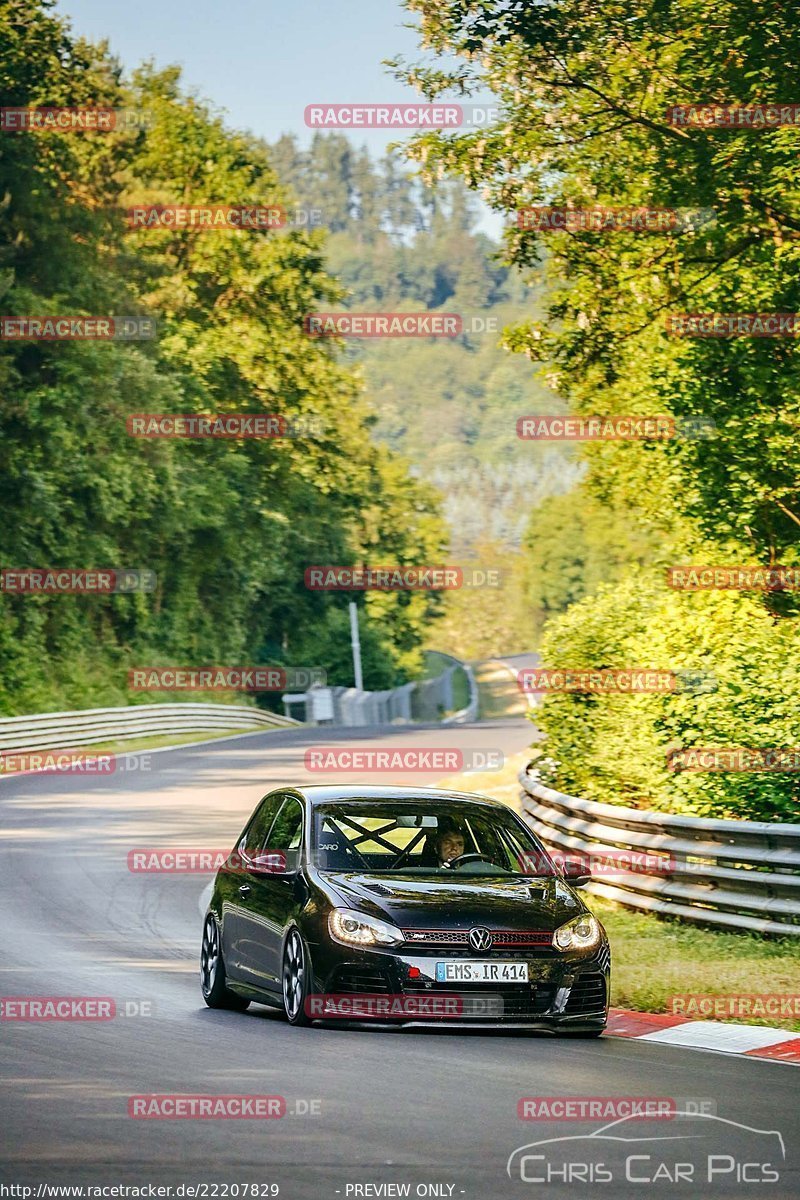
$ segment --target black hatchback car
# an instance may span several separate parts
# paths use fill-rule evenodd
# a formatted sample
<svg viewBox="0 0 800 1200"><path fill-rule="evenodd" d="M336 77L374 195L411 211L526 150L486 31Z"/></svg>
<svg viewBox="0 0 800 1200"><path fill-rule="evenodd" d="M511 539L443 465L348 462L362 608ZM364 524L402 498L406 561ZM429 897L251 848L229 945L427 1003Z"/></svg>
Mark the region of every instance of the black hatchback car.
<svg viewBox="0 0 800 1200"><path fill-rule="evenodd" d="M569 867L562 873L526 824L502 803L476 795L410 787L315 786L274 790L261 801L216 879L204 926L201 962L202 993L209 1007L245 1010L251 1001L283 1009L292 1025L333 1018L426 1024L446 1018L477 1025L491 1023L597 1037L607 1022L610 955L606 933L575 891L589 879Z"/></svg>

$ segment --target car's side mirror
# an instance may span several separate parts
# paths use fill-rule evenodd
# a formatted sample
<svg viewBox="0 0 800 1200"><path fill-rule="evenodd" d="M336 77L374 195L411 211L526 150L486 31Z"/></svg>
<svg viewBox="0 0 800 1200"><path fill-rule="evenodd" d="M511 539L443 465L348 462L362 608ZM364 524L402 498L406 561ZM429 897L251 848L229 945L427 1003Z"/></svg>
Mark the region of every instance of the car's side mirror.
<svg viewBox="0 0 800 1200"><path fill-rule="evenodd" d="M564 860L563 865L563 875L565 880L573 887L579 888L584 886L591 881L592 875L586 871L585 865L579 860L569 858Z"/></svg>

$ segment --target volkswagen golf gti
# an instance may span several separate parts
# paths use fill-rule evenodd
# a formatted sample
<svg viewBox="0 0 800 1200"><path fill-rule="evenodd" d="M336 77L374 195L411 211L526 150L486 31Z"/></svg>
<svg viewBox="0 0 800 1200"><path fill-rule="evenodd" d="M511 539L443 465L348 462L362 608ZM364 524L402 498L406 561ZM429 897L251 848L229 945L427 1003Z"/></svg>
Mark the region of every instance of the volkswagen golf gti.
<svg viewBox="0 0 800 1200"><path fill-rule="evenodd" d="M293 1026L334 1018L426 1024L449 1017L461 1024L514 1026L589 1037L600 1035L607 1019L611 953L605 931L576 892L590 878L569 860L559 869L532 830L503 803L475 795L427 788L321 786L272 790L259 804L217 877L204 923L201 958L201 991L208 1006L244 1011L252 1002L280 1008Z"/></svg>

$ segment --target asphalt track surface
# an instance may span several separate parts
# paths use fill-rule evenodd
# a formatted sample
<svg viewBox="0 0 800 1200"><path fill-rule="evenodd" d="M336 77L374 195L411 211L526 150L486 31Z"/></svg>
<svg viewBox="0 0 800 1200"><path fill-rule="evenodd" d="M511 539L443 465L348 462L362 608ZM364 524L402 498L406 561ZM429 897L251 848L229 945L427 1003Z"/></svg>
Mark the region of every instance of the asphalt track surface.
<svg viewBox="0 0 800 1200"><path fill-rule="evenodd" d="M516 720L447 729L340 731L289 730L152 754L149 769L99 777L37 775L0 782L0 892L2 899L1 996L111 996L122 1010L127 1002L150 1004L153 1016L121 1016L107 1022L0 1022L0 1185L171 1185L223 1185L204 1194L235 1197L234 1184L278 1185L281 1200L416 1195L492 1200L507 1196L607 1196L784 1197L799 1196L797 1069L788 1065L613 1038L584 1042L526 1033L289 1027L275 1012L254 1005L245 1015L211 1011L202 1004L197 977L201 894L210 876L130 873L127 854L136 847L230 847L258 799L273 785L312 780L302 765L307 747L342 740L373 747L446 746L524 749L531 726ZM522 1172L528 1179L550 1170L549 1183L522 1182L518 1160L507 1175L511 1152L533 1141L587 1135L606 1122L520 1121L516 1110L520 1097L638 1097L710 1100L722 1120L629 1123L609 1133L624 1138L671 1137L670 1142L584 1141L550 1144L547 1162L528 1158ZM130 1095L153 1094L264 1094L285 1096L289 1112L279 1120L135 1120L127 1116ZM675 1156L692 1165L692 1177L671 1183ZM721 1173L706 1182L708 1153ZM417 774L392 782L436 783ZM573 1181L555 1157L567 1154ZM773 1174L779 1182L744 1182Z"/></svg>

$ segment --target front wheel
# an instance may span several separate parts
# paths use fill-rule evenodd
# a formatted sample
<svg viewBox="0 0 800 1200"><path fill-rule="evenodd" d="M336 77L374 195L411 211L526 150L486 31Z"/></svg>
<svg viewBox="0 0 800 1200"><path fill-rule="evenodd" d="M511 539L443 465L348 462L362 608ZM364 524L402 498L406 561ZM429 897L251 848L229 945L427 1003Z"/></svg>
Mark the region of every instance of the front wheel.
<svg viewBox="0 0 800 1200"><path fill-rule="evenodd" d="M237 995L227 987L224 961L222 956L220 932L215 916L210 912L205 921L201 954L201 989L206 1004L211 1008L244 1011L249 1007L250 1001Z"/></svg>
<svg viewBox="0 0 800 1200"><path fill-rule="evenodd" d="M282 971L282 991L285 1014L290 1024L298 1026L309 1026L311 1022L306 1011L306 1002L310 989L310 963L308 954L298 929L291 929L284 948Z"/></svg>

